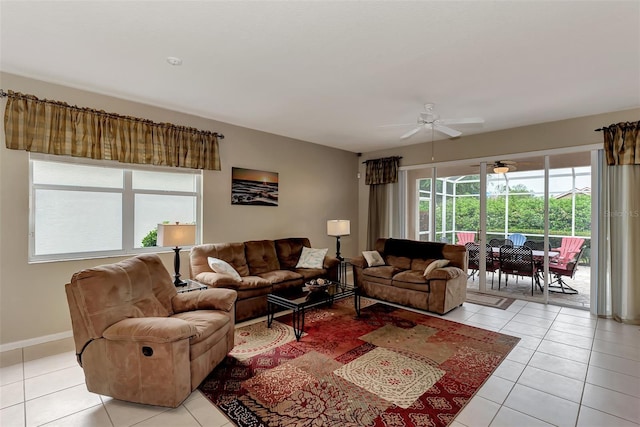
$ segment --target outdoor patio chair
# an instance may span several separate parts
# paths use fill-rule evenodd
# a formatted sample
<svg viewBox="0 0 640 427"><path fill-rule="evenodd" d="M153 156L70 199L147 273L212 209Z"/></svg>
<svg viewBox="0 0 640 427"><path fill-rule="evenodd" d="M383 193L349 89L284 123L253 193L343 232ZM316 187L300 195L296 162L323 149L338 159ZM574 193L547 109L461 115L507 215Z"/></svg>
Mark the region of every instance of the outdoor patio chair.
<svg viewBox="0 0 640 427"><path fill-rule="evenodd" d="M513 233L508 236L508 239L512 241L513 242L513 246L518 247L523 245L527 239L525 238L527 237L522 234L518 233Z"/></svg>
<svg viewBox="0 0 640 427"><path fill-rule="evenodd" d="M553 248L552 250L560 252L556 260L560 263L569 263L580 251L582 247L585 240L584 238L576 237L563 237L561 245L559 248Z"/></svg>
<svg viewBox="0 0 640 427"><path fill-rule="evenodd" d="M457 244L460 245L466 245L467 243L471 243L475 242L475 232L457 232Z"/></svg>
<svg viewBox="0 0 640 427"><path fill-rule="evenodd" d="M465 246L469 255L468 268L472 271L469 277L475 280L474 276L480 269L480 245L476 243L467 243ZM486 249L485 268L486 272L492 272L492 289L494 283L495 271L499 268L498 262L494 259L493 254L492 247L487 244Z"/></svg>
<svg viewBox="0 0 640 427"><path fill-rule="evenodd" d="M527 240L523 245L524 247L528 247L532 249L533 250L544 251L545 247L544 246L544 241L535 241ZM550 252L551 250L551 246L549 243L549 247L548 248Z"/></svg>
<svg viewBox="0 0 640 427"><path fill-rule="evenodd" d="M577 269L579 261L585 250L584 245L581 250L568 262L550 262L549 267L549 272L555 276L549 286L549 292L552 292L568 294L578 294L577 290L570 286L564 281L563 276L566 277L573 278Z"/></svg>
<svg viewBox="0 0 640 427"><path fill-rule="evenodd" d="M502 246L508 246L513 247L514 245L512 240L508 239L499 239L495 238L497 239L492 239L489 241L489 245L494 248L499 248Z"/></svg>
<svg viewBox="0 0 640 427"><path fill-rule="evenodd" d="M533 297L534 284L538 284L540 286L537 267L533 260L532 249L525 247L513 247L504 245L500 247L499 266L499 289L500 291L501 278L502 272L507 275L505 287L508 281L508 274L512 274L516 276L527 276L531 277L531 293Z"/></svg>

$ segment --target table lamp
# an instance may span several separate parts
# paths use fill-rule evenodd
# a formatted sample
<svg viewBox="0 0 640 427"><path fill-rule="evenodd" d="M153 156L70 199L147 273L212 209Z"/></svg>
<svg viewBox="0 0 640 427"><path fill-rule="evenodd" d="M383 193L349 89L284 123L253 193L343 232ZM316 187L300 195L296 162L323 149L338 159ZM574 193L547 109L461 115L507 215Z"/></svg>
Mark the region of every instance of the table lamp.
<svg viewBox="0 0 640 427"><path fill-rule="evenodd" d="M336 237L336 258L342 261L343 259L340 255L340 237L350 235L350 220L327 220L327 235Z"/></svg>
<svg viewBox="0 0 640 427"><path fill-rule="evenodd" d="M187 282L180 280L180 258L179 253L182 246L195 244L196 238L196 224L181 224L177 222L174 224L158 224L157 233L157 246L164 247L174 247L175 257L174 262L175 276L174 285L178 287L187 285Z"/></svg>

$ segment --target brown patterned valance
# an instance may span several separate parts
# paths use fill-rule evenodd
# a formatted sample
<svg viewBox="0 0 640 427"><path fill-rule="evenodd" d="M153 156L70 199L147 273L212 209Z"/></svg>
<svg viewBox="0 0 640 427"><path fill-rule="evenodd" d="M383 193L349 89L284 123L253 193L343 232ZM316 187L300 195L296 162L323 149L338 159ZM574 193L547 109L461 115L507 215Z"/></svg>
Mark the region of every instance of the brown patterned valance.
<svg viewBox="0 0 640 427"><path fill-rule="evenodd" d="M375 185L393 183L398 182L398 174L400 157L394 156L396 157L391 157L369 160L365 162L366 166L366 176L365 183L368 185Z"/></svg>
<svg viewBox="0 0 640 427"><path fill-rule="evenodd" d="M157 123L147 120L73 106L57 101L41 100L34 96L8 91L4 122L7 148L50 154L119 161L125 163L131 163L213 170L220 170L218 139L224 137L218 133L164 123Z"/></svg>
<svg viewBox="0 0 640 427"><path fill-rule="evenodd" d="M636 122L623 122L604 127L600 129L604 135L604 148L608 165L640 165L640 121Z"/></svg>

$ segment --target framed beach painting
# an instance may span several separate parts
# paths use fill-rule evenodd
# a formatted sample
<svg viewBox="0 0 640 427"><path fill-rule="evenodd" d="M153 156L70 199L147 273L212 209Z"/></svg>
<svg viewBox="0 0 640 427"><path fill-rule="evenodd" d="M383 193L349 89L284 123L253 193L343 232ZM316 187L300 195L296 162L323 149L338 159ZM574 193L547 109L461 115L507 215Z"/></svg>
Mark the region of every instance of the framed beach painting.
<svg viewBox="0 0 640 427"><path fill-rule="evenodd" d="M232 182L231 201L232 205L278 206L278 173L242 168L232 167Z"/></svg>

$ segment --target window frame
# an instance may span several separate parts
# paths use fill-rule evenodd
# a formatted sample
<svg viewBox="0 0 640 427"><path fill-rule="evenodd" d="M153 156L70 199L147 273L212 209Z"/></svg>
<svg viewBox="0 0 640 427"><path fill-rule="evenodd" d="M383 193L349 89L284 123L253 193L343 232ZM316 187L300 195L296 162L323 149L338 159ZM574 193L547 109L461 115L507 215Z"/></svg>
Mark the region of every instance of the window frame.
<svg viewBox="0 0 640 427"><path fill-rule="evenodd" d="M186 196L195 197L196 244L201 244L202 192L202 170L170 167L148 166L111 161L97 160L33 153L29 153L29 221L28 264L39 263L128 256L132 256L147 253L171 252L172 249L155 246L136 248L134 240L135 216L135 194L165 195L170 196ZM121 249L83 252L62 253L39 255L35 255L35 214L36 190L47 190L100 192L122 194L122 222ZM73 164L101 168L120 169L123 173L123 180L121 188L60 185L56 184L34 184L34 161ZM133 171L140 171L183 174L192 175L195 179L195 188L194 192L133 189ZM182 249L187 249L192 246L186 246Z"/></svg>

